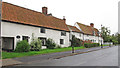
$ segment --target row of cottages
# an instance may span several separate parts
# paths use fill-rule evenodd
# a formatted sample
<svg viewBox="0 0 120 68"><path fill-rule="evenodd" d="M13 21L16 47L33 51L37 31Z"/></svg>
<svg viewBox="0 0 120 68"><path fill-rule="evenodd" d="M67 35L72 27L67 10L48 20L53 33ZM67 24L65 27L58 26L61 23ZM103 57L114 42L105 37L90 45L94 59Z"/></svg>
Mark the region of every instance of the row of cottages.
<svg viewBox="0 0 120 68"><path fill-rule="evenodd" d="M74 35L76 35L74 36L82 40L87 42L88 41L89 42L90 41L94 43L101 43L99 44L103 43L103 38L101 36L99 31L97 30L99 29L94 28L94 24L92 23L90 23L90 26L82 24L77 22L76 24L75 22L75 26L68 25L68 27L70 31L71 34Z"/></svg>
<svg viewBox="0 0 120 68"><path fill-rule="evenodd" d="M102 40L102 38L97 35L98 30L93 27L88 26L78 23L77 22L75 26L70 26L66 24L66 20L65 18L61 19L57 18L53 16L51 15L53 14L48 14L47 7L42 7L42 12L43 13L32 10L17 6L6 2L2 2L2 17L1 28L2 44L2 48L5 49L10 50L14 50L16 48L16 44L18 40L27 40L30 44L32 37L33 33L35 37L42 40L42 44L45 45L45 43L46 39L50 38L54 40L56 44L57 44L63 47L67 47L70 46L70 36L71 32L73 34L80 39L84 40L88 40L89 39L95 42L98 42L98 40ZM92 30L95 31L96 36L92 34ZM41 47L44 48L44 46Z"/></svg>
<svg viewBox="0 0 120 68"><path fill-rule="evenodd" d="M81 40L88 41L89 40L93 42L94 43L101 43L99 44L103 43L103 38L101 36L100 31L99 33L98 29L94 28L94 24L92 23L89 24L91 25L85 25L77 22L76 24L75 22L75 26L82 32L82 35L83 39Z"/></svg>

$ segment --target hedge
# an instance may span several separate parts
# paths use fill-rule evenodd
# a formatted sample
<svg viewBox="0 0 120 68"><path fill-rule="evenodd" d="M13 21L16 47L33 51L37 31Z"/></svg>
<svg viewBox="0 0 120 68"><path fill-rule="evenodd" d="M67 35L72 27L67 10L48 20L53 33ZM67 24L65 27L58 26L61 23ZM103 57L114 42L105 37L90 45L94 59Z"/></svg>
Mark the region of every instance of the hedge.
<svg viewBox="0 0 120 68"><path fill-rule="evenodd" d="M94 47L98 47L99 45L99 43L84 43L84 46L87 48Z"/></svg>

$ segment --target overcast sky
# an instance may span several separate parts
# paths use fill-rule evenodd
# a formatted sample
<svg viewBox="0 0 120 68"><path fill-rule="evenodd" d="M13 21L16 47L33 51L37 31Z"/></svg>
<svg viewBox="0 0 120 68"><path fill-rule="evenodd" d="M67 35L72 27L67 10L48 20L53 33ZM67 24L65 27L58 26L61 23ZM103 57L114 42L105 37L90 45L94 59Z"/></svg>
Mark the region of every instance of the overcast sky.
<svg viewBox="0 0 120 68"><path fill-rule="evenodd" d="M102 25L108 27L111 31L111 33L115 33L118 32L118 1L120 1L120 0L3 0L3 1L11 3L17 5L27 8L37 11L41 12L42 11L42 7L44 6L48 7L48 13L52 13L54 17L60 18L62 19L64 15L66 18L66 23L70 25L74 25L75 22L78 22L88 25L91 23L94 23L95 26L93 27L100 29L102 23Z"/></svg>

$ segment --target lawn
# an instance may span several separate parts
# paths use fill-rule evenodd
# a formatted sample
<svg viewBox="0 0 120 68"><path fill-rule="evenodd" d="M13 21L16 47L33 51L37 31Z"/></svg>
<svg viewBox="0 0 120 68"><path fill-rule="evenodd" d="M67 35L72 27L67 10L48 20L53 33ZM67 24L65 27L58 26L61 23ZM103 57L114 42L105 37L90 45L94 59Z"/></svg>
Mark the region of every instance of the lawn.
<svg viewBox="0 0 120 68"><path fill-rule="evenodd" d="M52 49L44 49L40 51L33 51L20 53L12 52L2 52L2 59L12 58L19 57L29 56L36 55L44 54L53 53L59 52L70 51L72 50L72 47L66 47L66 48ZM82 49L86 48L82 46L80 47L74 47L75 50Z"/></svg>
<svg viewBox="0 0 120 68"><path fill-rule="evenodd" d="M110 46L108 45L101 45L104 46ZM99 46L101 46L100 44Z"/></svg>

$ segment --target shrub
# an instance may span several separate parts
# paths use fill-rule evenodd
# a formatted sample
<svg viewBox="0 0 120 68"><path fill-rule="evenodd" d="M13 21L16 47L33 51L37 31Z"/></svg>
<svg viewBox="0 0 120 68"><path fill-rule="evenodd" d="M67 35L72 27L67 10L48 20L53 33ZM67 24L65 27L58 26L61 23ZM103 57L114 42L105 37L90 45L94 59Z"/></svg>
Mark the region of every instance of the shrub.
<svg viewBox="0 0 120 68"><path fill-rule="evenodd" d="M118 41L114 40L112 40L112 41L114 45L118 44Z"/></svg>
<svg viewBox="0 0 120 68"><path fill-rule="evenodd" d="M84 47L89 48L90 44L89 46L89 43L84 43Z"/></svg>
<svg viewBox="0 0 120 68"><path fill-rule="evenodd" d="M54 49L56 47L56 43L51 39L50 38L46 40L46 47L49 49Z"/></svg>
<svg viewBox="0 0 120 68"><path fill-rule="evenodd" d="M30 51L30 47L29 43L25 40L17 42L17 46L16 47L15 52L29 52Z"/></svg>
<svg viewBox="0 0 120 68"><path fill-rule="evenodd" d="M34 39L33 41L32 39L30 46L31 46L31 50L34 51L40 51L42 44L41 40L39 39Z"/></svg>
<svg viewBox="0 0 120 68"><path fill-rule="evenodd" d="M40 51L42 45L42 41L41 40L36 38L34 35L34 33L32 33L32 40L30 44L32 52L33 51Z"/></svg>
<svg viewBox="0 0 120 68"><path fill-rule="evenodd" d="M82 46L82 41L81 40L77 38L73 35L72 37L71 44L71 45L75 47L79 47Z"/></svg>

